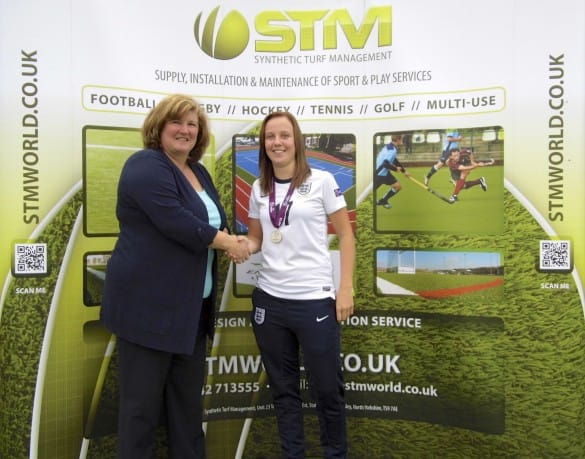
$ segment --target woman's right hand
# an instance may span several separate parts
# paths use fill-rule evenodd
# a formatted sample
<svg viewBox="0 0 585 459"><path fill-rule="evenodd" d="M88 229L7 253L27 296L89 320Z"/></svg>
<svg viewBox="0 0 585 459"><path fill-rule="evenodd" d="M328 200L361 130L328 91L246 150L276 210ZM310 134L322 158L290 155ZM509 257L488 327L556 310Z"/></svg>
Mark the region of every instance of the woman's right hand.
<svg viewBox="0 0 585 459"><path fill-rule="evenodd" d="M211 248L222 250L236 263L241 263L249 258L251 254L247 237L242 235L232 235L227 232L227 229L222 231L218 231L214 239L210 245Z"/></svg>
<svg viewBox="0 0 585 459"><path fill-rule="evenodd" d="M230 247L226 251L226 253L234 263L241 263L247 260L251 255L248 238L245 236L239 235L237 236L229 236L235 240L230 242Z"/></svg>

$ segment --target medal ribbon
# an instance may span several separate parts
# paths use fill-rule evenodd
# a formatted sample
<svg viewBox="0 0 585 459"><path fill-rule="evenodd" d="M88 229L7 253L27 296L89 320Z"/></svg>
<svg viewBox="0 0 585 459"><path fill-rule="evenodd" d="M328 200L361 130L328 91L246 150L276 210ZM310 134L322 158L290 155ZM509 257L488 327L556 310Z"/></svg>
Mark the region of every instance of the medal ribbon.
<svg viewBox="0 0 585 459"><path fill-rule="evenodd" d="M275 199L275 182L273 178L271 189L269 195L269 211L270 219L272 223L275 228L279 228L283 223L287 208L294 189L292 182L289 186L288 190L280 206L276 206Z"/></svg>

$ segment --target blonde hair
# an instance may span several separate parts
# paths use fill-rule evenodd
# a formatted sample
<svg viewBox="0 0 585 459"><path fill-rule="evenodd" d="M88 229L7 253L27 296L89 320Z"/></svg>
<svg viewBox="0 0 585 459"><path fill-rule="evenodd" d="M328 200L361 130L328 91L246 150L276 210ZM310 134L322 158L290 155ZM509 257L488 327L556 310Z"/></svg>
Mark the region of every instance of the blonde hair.
<svg viewBox="0 0 585 459"><path fill-rule="evenodd" d="M196 113L198 121L198 134L194 147L189 154L189 158L195 161L199 161L202 157L209 144L210 138L209 125L208 118L198 102L189 96L181 94L175 94L168 96L158 103L148 114L142 126L142 138L144 147L152 149L161 149L161 133L167 121L181 119L188 112L193 111Z"/></svg>

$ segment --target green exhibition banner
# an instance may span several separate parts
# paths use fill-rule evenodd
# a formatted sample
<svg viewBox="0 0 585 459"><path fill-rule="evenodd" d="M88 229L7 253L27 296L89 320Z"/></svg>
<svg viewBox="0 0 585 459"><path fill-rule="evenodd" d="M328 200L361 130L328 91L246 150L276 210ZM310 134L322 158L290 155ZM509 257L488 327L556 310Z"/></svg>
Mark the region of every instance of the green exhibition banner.
<svg viewBox="0 0 585 459"><path fill-rule="evenodd" d="M3 216L0 226L0 458L103 458L115 456L117 404L116 340L98 322L106 266L119 231L115 213L117 181L125 158L141 148L140 128L147 112L169 93L186 93L199 101L210 119L213 137L203 161L213 176L229 216L232 232L247 234L249 190L258 173L258 133L263 117L274 110L291 111L301 123L311 167L331 171L344 193L358 245L355 276L356 314L342 324L342 356L351 458L584 458L585 452L585 334L583 278L585 267L585 3L573 0L542 4L521 0L485 2L445 1L283 1L153 2L0 0L0 196ZM260 262L258 254L238 266L222 256L217 331L209 349L203 397L208 458L278 458L279 445L271 396L250 323L251 296ZM397 135L402 141L397 154L407 173L395 172L401 190L386 202L387 185L375 182L377 154ZM483 166L471 170L460 188L448 167L433 169L446 145L454 143ZM301 379L309 456L320 457L318 423L304 370ZM333 268L338 270L338 242L332 231L329 237ZM158 457L164 457L165 436L160 432Z"/></svg>

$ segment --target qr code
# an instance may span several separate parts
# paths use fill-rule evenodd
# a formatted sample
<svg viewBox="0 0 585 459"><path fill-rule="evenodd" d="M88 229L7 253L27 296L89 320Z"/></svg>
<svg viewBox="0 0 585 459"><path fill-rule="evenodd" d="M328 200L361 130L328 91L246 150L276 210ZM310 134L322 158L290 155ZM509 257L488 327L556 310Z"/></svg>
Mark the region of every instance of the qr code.
<svg viewBox="0 0 585 459"><path fill-rule="evenodd" d="M19 243L14 245L14 276L33 276L44 275L48 273L47 264L47 244L43 243Z"/></svg>
<svg viewBox="0 0 585 459"><path fill-rule="evenodd" d="M540 270L545 271L566 271L571 270L572 263L571 262L571 245L569 240L540 240Z"/></svg>

